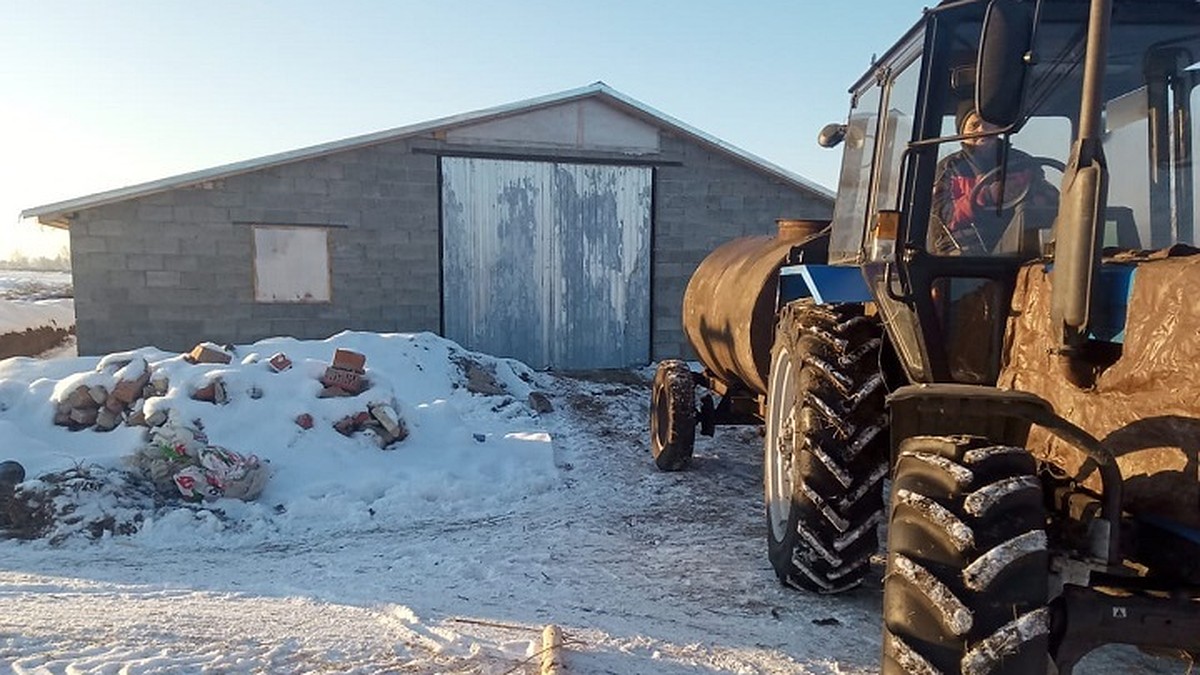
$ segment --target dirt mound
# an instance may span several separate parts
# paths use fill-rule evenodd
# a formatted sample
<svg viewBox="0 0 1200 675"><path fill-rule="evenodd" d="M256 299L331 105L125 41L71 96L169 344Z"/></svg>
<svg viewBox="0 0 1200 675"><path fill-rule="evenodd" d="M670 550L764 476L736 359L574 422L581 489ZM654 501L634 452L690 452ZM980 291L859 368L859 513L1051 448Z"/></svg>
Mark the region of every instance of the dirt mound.
<svg viewBox="0 0 1200 675"><path fill-rule="evenodd" d="M74 332L74 326L63 328L43 326L34 328L28 328L21 332L14 332L0 335L0 359L18 356L37 356L64 343Z"/></svg>

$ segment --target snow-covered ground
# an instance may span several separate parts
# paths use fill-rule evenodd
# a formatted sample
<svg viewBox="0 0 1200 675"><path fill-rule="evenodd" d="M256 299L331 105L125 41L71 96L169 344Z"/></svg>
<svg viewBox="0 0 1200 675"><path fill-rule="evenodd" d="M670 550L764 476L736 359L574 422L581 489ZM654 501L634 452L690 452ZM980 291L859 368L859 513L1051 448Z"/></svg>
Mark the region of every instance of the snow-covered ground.
<svg viewBox="0 0 1200 675"><path fill-rule="evenodd" d="M57 357L75 354L74 335L66 336L75 324L72 278L70 272L24 271L0 270L0 357L15 354L35 354L47 350L42 356ZM36 334L25 334L29 330L40 331Z"/></svg>
<svg viewBox="0 0 1200 675"><path fill-rule="evenodd" d="M72 297L72 276L68 271L0 270L0 299L36 300L62 298Z"/></svg>
<svg viewBox="0 0 1200 675"><path fill-rule="evenodd" d="M112 494L98 468L75 499L79 522L59 521L56 540L0 541L0 673L536 673L541 630L546 623L562 626L570 674L793 673L877 673L881 592L878 567L861 590L838 597L807 596L780 587L766 559L762 516L760 439L755 428L720 429L715 439L700 439L693 468L680 474L655 472L646 447L647 370L585 380L531 372L519 363L471 353L436 336L345 333L321 342L274 339L237 347L231 365L189 364L179 355L148 349L107 357L0 360L0 460L18 460L34 477L88 464L117 470L144 442L142 428L122 427L107 433L54 426L55 400L81 384L110 386L143 359L170 383L165 394L147 400L146 411L163 410L177 424L203 428L210 443L264 460L272 475L256 502L161 503ZM373 401L391 405L407 424L409 436L383 450L367 435L342 436L331 425ZM319 377L338 346L365 354L371 389L353 398L317 398ZM1112 647L1080 664L1079 673L1185 673L1186 665ZM90 539L86 525L106 514L130 523L138 508L144 518L136 534ZM505 394L479 395L464 387L471 364L491 373ZM216 377L225 383L230 400L222 405L192 400L188 393ZM528 401L530 392L546 392L555 411L537 414ZM285 352L295 365L277 374L265 362L275 352ZM294 422L304 412L315 419L310 430Z"/></svg>

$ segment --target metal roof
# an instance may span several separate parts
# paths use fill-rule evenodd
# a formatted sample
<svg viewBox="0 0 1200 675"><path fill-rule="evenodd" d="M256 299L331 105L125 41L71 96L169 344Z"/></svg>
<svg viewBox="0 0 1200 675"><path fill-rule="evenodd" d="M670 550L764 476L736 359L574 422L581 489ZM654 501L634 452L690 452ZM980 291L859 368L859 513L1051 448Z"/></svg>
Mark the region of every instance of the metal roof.
<svg viewBox="0 0 1200 675"><path fill-rule="evenodd" d="M439 130L474 124L591 97L602 99L660 126L675 130L772 176L832 200L835 194L827 188L712 136L648 106L617 91L602 82L597 82L588 86L504 105L442 118L205 169L26 209L21 212L21 218L36 217L42 224L68 228L67 216L74 212L244 173L373 145L390 142Z"/></svg>

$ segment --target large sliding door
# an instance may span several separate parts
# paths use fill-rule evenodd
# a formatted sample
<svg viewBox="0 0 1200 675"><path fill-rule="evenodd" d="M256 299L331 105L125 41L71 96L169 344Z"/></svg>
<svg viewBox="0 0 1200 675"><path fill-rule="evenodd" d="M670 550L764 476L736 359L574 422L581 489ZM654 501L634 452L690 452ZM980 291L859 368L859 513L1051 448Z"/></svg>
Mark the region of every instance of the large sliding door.
<svg viewBox="0 0 1200 675"><path fill-rule="evenodd" d="M622 367L647 363L650 351L650 241L652 169L641 167L446 157L441 160L444 318L445 336L473 350L515 358L537 368L578 369Z"/></svg>

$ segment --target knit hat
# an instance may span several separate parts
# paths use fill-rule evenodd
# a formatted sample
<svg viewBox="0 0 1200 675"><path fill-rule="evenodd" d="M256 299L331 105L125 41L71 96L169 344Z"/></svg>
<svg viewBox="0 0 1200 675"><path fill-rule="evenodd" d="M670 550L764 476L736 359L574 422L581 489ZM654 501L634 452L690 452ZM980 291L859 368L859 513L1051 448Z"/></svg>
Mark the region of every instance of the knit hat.
<svg viewBox="0 0 1200 675"><path fill-rule="evenodd" d="M969 114L975 110L974 100L966 99L958 103L955 114L955 128L957 133L963 133L963 127Z"/></svg>

